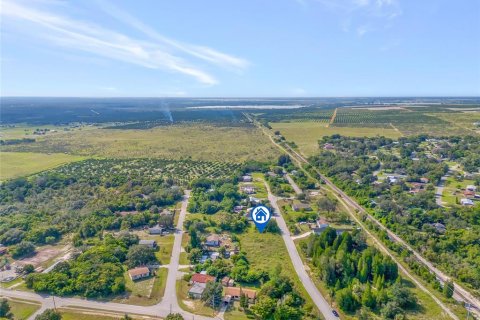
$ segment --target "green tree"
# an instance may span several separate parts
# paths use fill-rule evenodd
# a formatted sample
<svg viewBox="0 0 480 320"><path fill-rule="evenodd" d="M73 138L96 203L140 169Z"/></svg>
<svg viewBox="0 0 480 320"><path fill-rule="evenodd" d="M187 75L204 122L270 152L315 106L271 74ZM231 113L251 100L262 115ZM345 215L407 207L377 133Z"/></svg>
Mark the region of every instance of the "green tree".
<svg viewBox="0 0 480 320"><path fill-rule="evenodd" d="M240 307L244 309L247 309L248 307L248 298L245 293L244 294L241 290L240 299Z"/></svg>
<svg viewBox="0 0 480 320"><path fill-rule="evenodd" d="M265 231L268 232L277 234L280 233L280 229L276 221L277 220L272 219L270 220L269 220L265 228Z"/></svg>
<svg viewBox="0 0 480 320"><path fill-rule="evenodd" d="M152 263L157 262L157 259L155 255L154 249L150 248L140 245L134 245L129 248L127 255L127 264L129 268L133 268L142 265L146 265Z"/></svg>
<svg viewBox="0 0 480 320"><path fill-rule="evenodd" d="M196 248L200 247L201 243L201 242L199 238L195 229L191 228L190 233L189 231L190 239L190 244L191 248Z"/></svg>
<svg viewBox="0 0 480 320"><path fill-rule="evenodd" d="M223 291L223 288L221 284L217 282L212 281L207 283L202 297L202 301L206 301L205 302L213 307L219 307L220 305L221 300Z"/></svg>
<svg viewBox="0 0 480 320"><path fill-rule="evenodd" d="M192 248L189 253L189 259L192 264L195 264L199 262L202 256L202 250L198 248Z"/></svg>
<svg viewBox="0 0 480 320"><path fill-rule="evenodd" d="M302 312L300 308L293 307L285 304L279 304L281 305L277 306L274 315L274 319L277 320L298 320L302 319Z"/></svg>
<svg viewBox="0 0 480 320"><path fill-rule="evenodd" d="M337 206L337 201L335 200L333 200L327 197L321 197L317 202L318 208L325 211L330 212L328 213L335 211Z"/></svg>
<svg viewBox="0 0 480 320"><path fill-rule="evenodd" d="M35 252L35 246L32 242L26 241L22 241L22 242L15 246L12 251L12 256L15 258L19 258L31 255Z"/></svg>
<svg viewBox="0 0 480 320"><path fill-rule="evenodd" d="M10 306L7 299L1 299L0 302L0 318L13 319L13 315L10 311Z"/></svg>
<svg viewBox="0 0 480 320"><path fill-rule="evenodd" d="M267 296L260 296L260 297L255 304L251 308L252 311L258 316L262 319L271 319L272 316L275 310L276 305L276 301L273 299Z"/></svg>
<svg viewBox="0 0 480 320"><path fill-rule="evenodd" d="M443 295L444 293L445 297L450 298L453 296L454 290L454 283L452 280L448 280L444 282L443 291Z"/></svg>
<svg viewBox="0 0 480 320"><path fill-rule="evenodd" d="M32 264L28 264L23 267L23 272L27 273L25 274L29 274L33 272L34 272L35 269L33 265Z"/></svg>
<svg viewBox="0 0 480 320"><path fill-rule="evenodd" d="M170 315L169 313L165 319L166 320L184 320L183 316L179 313L170 313Z"/></svg>
<svg viewBox="0 0 480 320"><path fill-rule="evenodd" d="M362 295L362 305L363 305L371 309L375 308L376 300L372 292L370 284L367 284L365 289Z"/></svg>
<svg viewBox="0 0 480 320"><path fill-rule="evenodd" d="M62 316L57 312L52 309L47 309L41 314L37 316L36 316L35 320L61 320L62 318Z"/></svg>
<svg viewBox="0 0 480 320"><path fill-rule="evenodd" d="M335 297L336 295L336 300L339 306L343 311L350 312L354 312L358 307L358 303L353 295L351 288L347 287L336 292Z"/></svg>

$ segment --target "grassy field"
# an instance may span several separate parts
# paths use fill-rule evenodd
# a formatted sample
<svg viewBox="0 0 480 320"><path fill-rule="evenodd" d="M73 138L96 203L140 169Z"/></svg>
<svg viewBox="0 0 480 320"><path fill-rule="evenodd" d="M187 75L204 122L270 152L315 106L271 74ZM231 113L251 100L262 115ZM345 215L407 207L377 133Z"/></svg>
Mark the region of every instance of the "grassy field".
<svg viewBox="0 0 480 320"><path fill-rule="evenodd" d="M251 270L262 270L271 271L278 265L280 265L282 269L282 273L290 277L295 287L305 299L308 306L314 309L312 301L299 279L293 266L282 238L279 234L265 233L260 234L252 223L246 232L237 235L240 241L241 251L246 252L250 265ZM314 314L319 311L313 310Z"/></svg>
<svg viewBox="0 0 480 320"><path fill-rule="evenodd" d="M84 159L84 157L58 153L51 154L14 152L0 152L0 180L10 179L35 173L56 167L63 164Z"/></svg>
<svg viewBox="0 0 480 320"><path fill-rule="evenodd" d="M67 152L72 154L88 156L96 155L104 157L115 157L119 158L134 157L157 157L171 159L177 159L190 157L194 159L239 162L249 159L264 160L273 159L278 156L278 151L258 129L248 127L224 127L194 124L196 125L177 125L165 127L158 127L147 130L92 129L88 130L65 132L39 138L33 143L9 146L3 146L2 151L28 151L45 153L50 152Z"/></svg>
<svg viewBox="0 0 480 320"><path fill-rule="evenodd" d="M107 312L104 312L100 310L91 310L87 309L83 310L61 308L59 309L62 316L62 320L118 320L123 319L123 315L119 315ZM155 320L160 320L161 318L145 316L137 316L129 315L132 319Z"/></svg>
<svg viewBox="0 0 480 320"><path fill-rule="evenodd" d="M36 311L40 308L40 305L34 302L19 300L9 300L8 302L10 306L10 310L13 314L14 315L14 319L19 320L23 320L27 319Z"/></svg>
<svg viewBox="0 0 480 320"><path fill-rule="evenodd" d="M294 141L305 155L312 155L319 150L318 144L318 140L325 136L336 134L341 134L347 136L361 137L365 136L370 137L380 135L392 138L399 138L402 134L392 128L382 128L340 127L326 127L325 124L314 122L278 122L276 123L271 123L273 130L279 130L282 135L289 141Z"/></svg>

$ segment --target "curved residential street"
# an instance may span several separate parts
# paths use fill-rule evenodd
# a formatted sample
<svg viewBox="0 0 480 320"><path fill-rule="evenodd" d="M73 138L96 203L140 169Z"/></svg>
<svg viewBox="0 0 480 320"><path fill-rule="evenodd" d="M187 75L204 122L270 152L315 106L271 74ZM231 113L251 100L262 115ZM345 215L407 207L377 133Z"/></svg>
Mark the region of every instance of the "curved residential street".
<svg viewBox="0 0 480 320"><path fill-rule="evenodd" d="M339 319L333 315L331 307L315 285L307 272L288 229L288 228L279 208L277 202L280 198L273 195L268 184L264 181L268 194L268 199L274 210L274 214L273 216L276 220L278 225L281 230L282 237L284 241L291 260L299 278L308 293L317 307L323 315L326 320L334 320Z"/></svg>

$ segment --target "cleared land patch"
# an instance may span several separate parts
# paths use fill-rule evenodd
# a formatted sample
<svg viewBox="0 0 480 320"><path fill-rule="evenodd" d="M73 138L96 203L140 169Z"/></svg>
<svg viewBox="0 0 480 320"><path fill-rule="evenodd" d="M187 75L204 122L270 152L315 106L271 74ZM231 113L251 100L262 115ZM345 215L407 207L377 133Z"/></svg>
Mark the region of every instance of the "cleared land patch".
<svg viewBox="0 0 480 320"><path fill-rule="evenodd" d="M58 153L47 154L43 153L19 152L0 152L0 180L14 178L31 174L53 168L66 163L82 160L84 157Z"/></svg>
<svg viewBox="0 0 480 320"><path fill-rule="evenodd" d="M152 157L172 159L178 159L190 157L197 160L215 160L237 162L242 162L249 159L264 160L275 159L278 155L277 149L272 146L270 142L256 127L224 127L196 124L194 125L175 125L142 130L95 129L83 131L64 132L40 138L34 143L4 146L2 150L9 151L54 152L64 152L86 156L98 155L104 157L126 158L137 157Z"/></svg>
<svg viewBox="0 0 480 320"><path fill-rule="evenodd" d="M336 134L358 137L385 136L391 138L398 138L402 134L392 128L386 128L338 127L325 127L325 125L317 122L278 122L276 123L270 123L270 124L274 130L279 130L282 135L289 141L294 141L305 155L312 155L319 150L318 144L318 140L325 136Z"/></svg>

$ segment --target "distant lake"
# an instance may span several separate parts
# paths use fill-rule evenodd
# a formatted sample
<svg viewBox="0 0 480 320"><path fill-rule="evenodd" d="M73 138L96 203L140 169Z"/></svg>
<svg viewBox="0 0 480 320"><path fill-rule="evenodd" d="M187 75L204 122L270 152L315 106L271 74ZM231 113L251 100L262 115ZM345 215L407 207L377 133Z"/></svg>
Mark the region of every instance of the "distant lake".
<svg viewBox="0 0 480 320"><path fill-rule="evenodd" d="M187 109L296 109L306 107L308 107L304 105L214 105L210 106L203 106L187 107Z"/></svg>

